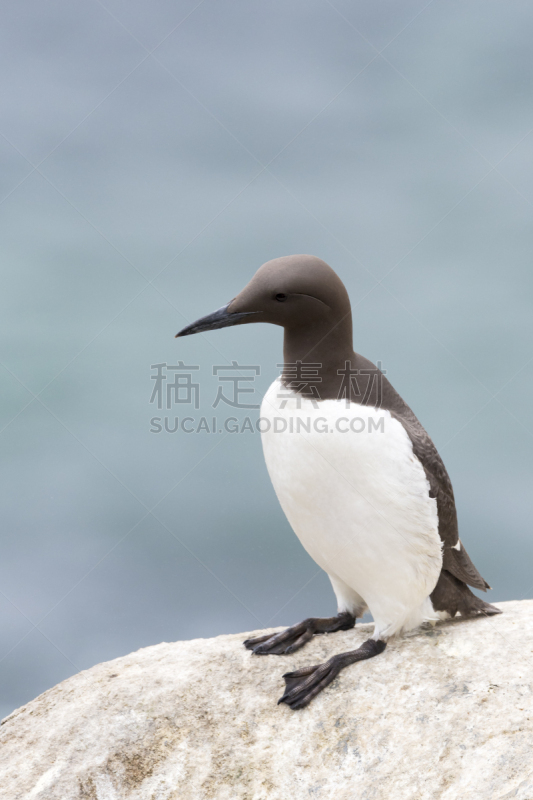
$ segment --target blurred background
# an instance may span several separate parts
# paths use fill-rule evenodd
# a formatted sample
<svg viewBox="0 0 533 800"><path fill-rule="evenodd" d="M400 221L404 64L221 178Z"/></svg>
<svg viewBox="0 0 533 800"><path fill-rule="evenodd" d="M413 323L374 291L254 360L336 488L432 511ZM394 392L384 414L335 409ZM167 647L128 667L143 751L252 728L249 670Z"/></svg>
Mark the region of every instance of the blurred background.
<svg viewBox="0 0 533 800"><path fill-rule="evenodd" d="M154 416L173 417L257 419L258 411L214 404L220 383L212 367L236 364L261 367L244 402L256 403L280 370L282 330L254 324L175 341L177 329L231 300L264 261L294 252L318 254L340 274L353 300L355 349L384 367L389 378L426 426L440 451L454 483L462 538L477 567L494 588L490 601L532 597L531 493L533 109L531 100L533 7L524 1L302 0L287 2L88 0L82 3L29 1L1 6L3 110L0 126L1 326L2 415L1 432L3 515L0 573L0 714L6 714L77 671L155 643L251 630L335 612L334 592L289 528L269 482L258 433L152 432ZM155 364L179 365L198 368L199 408L183 403L159 411L151 399Z"/></svg>

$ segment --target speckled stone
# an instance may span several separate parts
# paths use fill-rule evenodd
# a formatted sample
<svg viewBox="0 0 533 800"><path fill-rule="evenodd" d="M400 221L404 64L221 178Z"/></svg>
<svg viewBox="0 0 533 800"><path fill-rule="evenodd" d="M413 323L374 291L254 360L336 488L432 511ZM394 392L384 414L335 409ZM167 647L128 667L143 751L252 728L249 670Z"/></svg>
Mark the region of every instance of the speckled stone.
<svg viewBox="0 0 533 800"><path fill-rule="evenodd" d="M348 667L308 708L297 712L275 704L283 689L282 672L323 661L333 654L355 648L368 636L371 626L358 624L354 630L314 638L304 649L291 656L254 657L242 645L245 634L153 646L82 672L53 688L5 719L0 728L0 793L3 800L199 800L295 800L315 798L342 800L467 800L533 799L533 605L531 601L501 603L503 616L441 623L390 643L383 655Z"/></svg>

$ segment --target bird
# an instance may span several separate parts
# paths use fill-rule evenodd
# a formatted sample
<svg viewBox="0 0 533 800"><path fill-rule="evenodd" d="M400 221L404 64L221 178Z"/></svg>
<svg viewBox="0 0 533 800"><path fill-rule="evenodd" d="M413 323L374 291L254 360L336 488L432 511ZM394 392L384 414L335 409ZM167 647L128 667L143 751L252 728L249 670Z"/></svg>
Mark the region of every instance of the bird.
<svg viewBox="0 0 533 800"><path fill-rule="evenodd" d="M491 616L502 612L477 596L468 587L484 591L491 588L474 566L460 538L452 484L442 460L428 433L380 368L353 350L353 327L350 300L344 284L332 268L317 256L301 254L276 258L263 264L242 291L225 306L181 329L176 338L230 326L262 322L283 327L283 371L266 392L260 410L262 445L268 472L283 511L304 548L329 577L337 602L337 615L327 618L309 618L278 633L247 639L243 644L256 655L281 655L295 653L316 635L350 630L367 610L375 622L372 636L354 650L332 656L326 662L283 674L286 689L279 701L294 710L303 709L349 665L382 654L390 639L428 622L454 617Z"/></svg>

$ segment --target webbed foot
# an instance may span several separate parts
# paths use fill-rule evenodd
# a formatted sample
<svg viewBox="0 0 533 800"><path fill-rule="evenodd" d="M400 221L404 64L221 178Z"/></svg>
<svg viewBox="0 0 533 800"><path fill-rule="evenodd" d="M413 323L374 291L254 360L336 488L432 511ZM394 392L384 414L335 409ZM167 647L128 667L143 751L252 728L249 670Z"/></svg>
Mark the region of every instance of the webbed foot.
<svg viewBox="0 0 533 800"><path fill-rule="evenodd" d="M334 680L343 668L354 662L367 659L379 654L385 649L386 643L380 640L369 639L360 646L357 650L336 655L323 664L308 667L283 675L286 685L285 694L278 700L278 704L285 703L295 710L303 708L310 703L312 699Z"/></svg>
<svg viewBox="0 0 533 800"><path fill-rule="evenodd" d="M348 612L343 612L332 618L309 618L277 634L269 634L259 637L249 639L243 642L246 648L252 650L254 654L261 655L274 654L279 655L293 653L305 645L315 634L335 632L341 630L348 630L355 626L355 617Z"/></svg>

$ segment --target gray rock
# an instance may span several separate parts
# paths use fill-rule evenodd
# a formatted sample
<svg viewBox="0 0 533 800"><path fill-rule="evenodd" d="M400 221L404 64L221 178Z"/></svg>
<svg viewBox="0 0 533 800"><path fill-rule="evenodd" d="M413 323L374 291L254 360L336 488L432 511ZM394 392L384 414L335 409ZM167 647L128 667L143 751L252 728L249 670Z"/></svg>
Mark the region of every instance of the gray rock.
<svg viewBox="0 0 533 800"><path fill-rule="evenodd" d="M3 800L201 800L208 797L223 800L299 800L304 798L436 800L533 799L533 736L532 711L533 601L501 603L505 614L488 619L456 620L427 628L392 643L380 657L348 667L307 709L295 712L275 704L283 689L282 672L326 660L330 655L359 646L372 628L361 624L351 631L318 637L293 656L254 657L242 645L244 634L154 646L87 670L61 683L5 719L0 728L0 792Z"/></svg>

